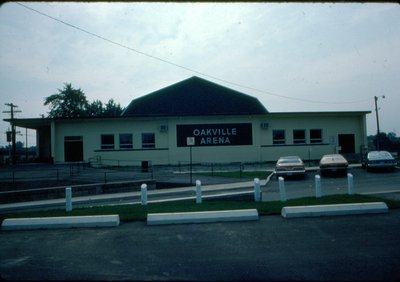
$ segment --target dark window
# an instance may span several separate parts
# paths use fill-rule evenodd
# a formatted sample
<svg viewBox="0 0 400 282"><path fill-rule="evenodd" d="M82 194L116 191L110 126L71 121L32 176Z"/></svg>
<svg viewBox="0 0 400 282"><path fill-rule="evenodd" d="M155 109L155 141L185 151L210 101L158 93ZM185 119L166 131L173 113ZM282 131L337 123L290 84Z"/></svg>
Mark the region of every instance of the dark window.
<svg viewBox="0 0 400 282"><path fill-rule="evenodd" d="M155 148L155 134L153 133L142 133L142 148Z"/></svg>
<svg viewBox="0 0 400 282"><path fill-rule="evenodd" d="M114 135L112 134L104 134L102 135L101 136L101 149L108 150L113 150L115 148L114 139Z"/></svg>
<svg viewBox="0 0 400 282"><path fill-rule="evenodd" d="M133 147L133 139L132 134L119 134L119 148L122 149L132 149Z"/></svg>
<svg viewBox="0 0 400 282"><path fill-rule="evenodd" d="M310 132L310 143L322 143L322 129L311 129Z"/></svg>
<svg viewBox="0 0 400 282"><path fill-rule="evenodd" d="M296 144L305 144L306 142L306 135L305 130L293 130L293 143Z"/></svg>
<svg viewBox="0 0 400 282"><path fill-rule="evenodd" d="M285 130L273 130L273 144L276 145L281 144L285 144Z"/></svg>

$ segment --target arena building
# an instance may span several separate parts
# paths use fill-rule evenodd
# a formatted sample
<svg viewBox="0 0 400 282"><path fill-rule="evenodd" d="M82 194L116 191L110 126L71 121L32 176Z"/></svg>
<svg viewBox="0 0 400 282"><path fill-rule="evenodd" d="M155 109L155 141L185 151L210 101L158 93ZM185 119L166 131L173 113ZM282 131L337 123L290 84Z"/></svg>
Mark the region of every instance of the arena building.
<svg viewBox="0 0 400 282"><path fill-rule="evenodd" d="M366 116L370 111L304 112L269 112L256 98L222 86L198 77L193 77L133 100L119 117L95 118L50 118L14 119L14 124L19 127L35 129L37 133L38 158L56 163L87 161L95 162L118 161L118 165L130 165L140 162L150 162L154 165L172 165L189 161L189 148L192 152L193 163L220 163L243 162L251 163L276 161L280 156L297 155L306 160L315 160L328 153L357 154L362 153L367 145Z"/></svg>

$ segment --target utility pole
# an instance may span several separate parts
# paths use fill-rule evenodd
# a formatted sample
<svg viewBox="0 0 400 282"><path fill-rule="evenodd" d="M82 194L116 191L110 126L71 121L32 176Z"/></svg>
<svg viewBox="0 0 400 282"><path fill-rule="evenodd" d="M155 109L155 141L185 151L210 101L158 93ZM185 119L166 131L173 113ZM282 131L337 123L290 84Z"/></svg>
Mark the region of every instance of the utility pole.
<svg viewBox="0 0 400 282"><path fill-rule="evenodd" d="M14 114L18 112L22 112L19 110L13 110L19 106L12 104L14 103L6 103L5 105L10 107L10 111L3 111L3 113L10 113L11 117L11 122L10 120L11 128L11 133L12 151L12 164L15 165L16 163L16 127L14 124Z"/></svg>
<svg viewBox="0 0 400 282"><path fill-rule="evenodd" d="M377 144L377 150L380 150L380 132L379 121L379 117L378 113L379 109L377 105L378 97L376 96L374 96L375 104L375 108L377 124L377 136L376 140ZM386 97L384 96L380 96L384 99Z"/></svg>

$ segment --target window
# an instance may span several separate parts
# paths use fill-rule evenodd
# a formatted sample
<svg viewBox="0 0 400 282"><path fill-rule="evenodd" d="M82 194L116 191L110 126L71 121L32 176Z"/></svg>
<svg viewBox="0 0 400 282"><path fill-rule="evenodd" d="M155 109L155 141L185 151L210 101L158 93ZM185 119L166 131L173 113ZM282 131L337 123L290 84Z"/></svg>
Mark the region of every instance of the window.
<svg viewBox="0 0 400 282"><path fill-rule="evenodd" d="M142 133L142 148L155 148L155 134L153 133Z"/></svg>
<svg viewBox="0 0 400 282"><path fill-rule="evenodd" d="M293 130L293 143L296 144L305 144L306 142L306 135L305 130Z"/></svg>
<svg viewBox="0 0 400 282"><path fill-rule="evenodd" d="M122 149L132 149L133 147L133 139L132 134L119 134L119 148Z"/></svg>
<svg viewBox="0 0 400 282"><path fill-rule="evenodd" d="M112 134L104 134L102 135L101 136L101 149L106 150L113 150L115 148L114 141L114 135Z"/></svg>
<svg viewBox="0 0 400 282"><path fill-rule="evenodd" d="M276 145L281 144L285 144L285 130L273 130L273 144Z"/></svg>
<svg viewBox="0 0 400 282"><path fill-rule="evenodd" d="M310 143L322 143L322 129L311 129L310 132Z"/></svg>

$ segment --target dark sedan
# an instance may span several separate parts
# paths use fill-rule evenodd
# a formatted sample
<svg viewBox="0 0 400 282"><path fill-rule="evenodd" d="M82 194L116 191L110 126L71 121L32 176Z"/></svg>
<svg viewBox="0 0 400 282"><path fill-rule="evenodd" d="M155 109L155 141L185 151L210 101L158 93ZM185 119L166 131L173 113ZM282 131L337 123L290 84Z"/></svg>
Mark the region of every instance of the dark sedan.
<svg viewBox="0 0 400 282"><path fill-rule="evenodd" d="M397 162L394 158L389 152L385 151L370 151L366 156L363 161L363 167L365 167L367 171L369 171L375 169L383 169L387 170L394 171L396 164L397 166Z"/></svg>

